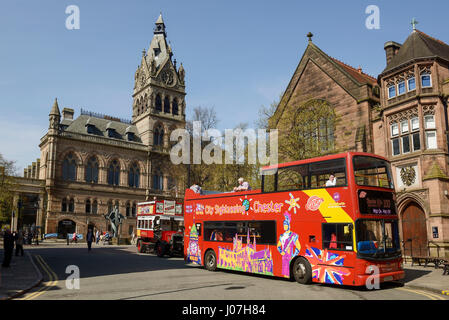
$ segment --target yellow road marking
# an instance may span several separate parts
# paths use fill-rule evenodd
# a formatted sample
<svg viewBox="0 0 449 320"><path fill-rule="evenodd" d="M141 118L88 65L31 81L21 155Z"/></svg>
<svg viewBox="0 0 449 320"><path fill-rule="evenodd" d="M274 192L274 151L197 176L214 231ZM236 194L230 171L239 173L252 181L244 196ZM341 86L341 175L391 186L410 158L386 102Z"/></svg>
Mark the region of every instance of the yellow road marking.
<svg viewBox="0 0 449 320"><path fill-rule="evenodd" d="M35 255L36 260L47 274L49 278L49 281L44 283L44 286L38 290L34 292L28 294L22 298L18 299L19 300L31 300L36 298L41 295L46 291L47 291L58 283L58 277L43 259L40 255Z"/></svg>
<svg viewBox="0 0 449 320"><path fill-rule="evenodd" d="M410 289L404 288L396 288L397 290L401 290L410 292L421 295L425 296L433 300L447 300L445 299L444 298L439 296L432 293L426 292L419 290Z"/></svg>

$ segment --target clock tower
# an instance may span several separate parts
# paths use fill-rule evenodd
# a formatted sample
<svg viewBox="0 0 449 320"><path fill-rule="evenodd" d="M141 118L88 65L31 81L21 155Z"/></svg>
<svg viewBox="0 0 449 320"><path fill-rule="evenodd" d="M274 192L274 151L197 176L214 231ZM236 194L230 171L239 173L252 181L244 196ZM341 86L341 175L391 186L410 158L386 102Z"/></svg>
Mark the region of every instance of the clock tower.
<svg viewBox="0 0 449 320"><path fill-rule="evenodd" d="M133 110L132 123L137 126L138 133L143 143L153 149L168 153L170 132L175 129L185 127L185 70L181 63L178 69L176 65L176 59L173 60L173 53L170 45L166 39L166 29L161 13L155 24L154 33L153 38L147 51L143 50L140 64L135 73L135 80L133 94Z"/></svg>

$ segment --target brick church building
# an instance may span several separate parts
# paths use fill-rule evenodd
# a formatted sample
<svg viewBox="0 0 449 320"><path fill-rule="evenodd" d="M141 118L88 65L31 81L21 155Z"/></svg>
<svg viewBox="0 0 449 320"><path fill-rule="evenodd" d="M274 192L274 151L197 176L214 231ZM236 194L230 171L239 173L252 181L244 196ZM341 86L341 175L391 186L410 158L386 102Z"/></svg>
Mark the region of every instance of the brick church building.
<svg viewBox="0 0 449 320"><path fill-rule="evenodd" d="M414 28L412 32L403 44L391 41L385 43L386 63L385 69L375 78L332 57L323 52L312 40L312 34L308 33L309 43L283 95L276 111L271 119L271 125L276 127L286 110L296 107L311 98L324 100L332 106L341 120L337 123L334 134L335 146L338 150L371 152L388 158L391 162L397 196L397 203L400 220L400 232L406 254L423 255L429 253L449 257L449 128L448 114L449 82L449 45Z"/></svg>
<svg viewBox="0 0 449 320"><path fill-rule="evenodd" d="M167 41L164 21L161 14L155 24L154 35L147 51L143 50L140 64L135 72L132 109L132 119L128 120L84 110L76 117L73 109L65 107L60 111L59 101L55 100L49 114L49 130L40 140L41 157L24 171L24 180L41 181L43 190L39 194L36 225L43 227L41 232L63 234L75 232L85 234L88 227L106 231L108 225L104 215L111 212L116 205L126 218L122 224L121 233L122 238L130 237L136 226L136 204L141 201L157 199L168 199L182 202L184 182L181 177L175 177L170 167L169 153L170 149L169 135L172 130L185 127L185 71L182 64L178 67L172 57L172 50Z"/></svg>

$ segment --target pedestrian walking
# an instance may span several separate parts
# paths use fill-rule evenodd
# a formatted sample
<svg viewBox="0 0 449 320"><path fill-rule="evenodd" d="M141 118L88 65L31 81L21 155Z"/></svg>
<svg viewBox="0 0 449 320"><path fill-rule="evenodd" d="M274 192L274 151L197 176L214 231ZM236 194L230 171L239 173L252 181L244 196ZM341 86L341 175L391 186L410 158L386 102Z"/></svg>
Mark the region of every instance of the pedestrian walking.
<svg viewBox="0 0 449 320"><path fill-rule="evenodd" d="M95 237L96 241L96 244L98 244L100 240L100 236L101 232L97 229Z"/></svg>
<svg viewBox="0 0 449 320"><path fill-rule="evenodd" d="M72 242L78 243L77 242L77 235L75 231L72 236Z"/></svg>
<svg viewBox="0 0 449 320"><path fill-rule="evenodd" d="M14 247L14 238L9 228L6 228L3 238L4 244L4 259L1 267L6 267L4 268L10 267L10 264Z"/></svg>
<svg viewBox="0 0 449 320"><path fill-rule="evenodd" d="M24 239L22 231L19 230L16 235L15 240L16 249L15 254L17 257L19 254L20 251L20 255L23 256L24 254L23 246L24 242Z"/></svg>
<svg viewBox="0 0 449 320"><path fill-rule="evenodd" d="M86 239L88 247L88 251L91 251L91 247L92 243L95 239L95 237L93 233L93 230L92 229L88 229L88 231L86 235Z"/></svg>

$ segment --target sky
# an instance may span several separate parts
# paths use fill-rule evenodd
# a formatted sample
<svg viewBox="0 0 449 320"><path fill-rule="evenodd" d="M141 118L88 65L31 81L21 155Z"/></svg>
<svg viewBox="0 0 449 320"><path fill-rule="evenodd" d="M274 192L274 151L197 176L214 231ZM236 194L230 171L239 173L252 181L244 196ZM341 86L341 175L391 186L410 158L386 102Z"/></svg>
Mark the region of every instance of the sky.
<svg viewBox="0 0 449 320"><path fill-rule="evenodd" d="M232 128L239 123L246 122L254 128L260 107L271 105L286 88L307 46L306 33L314 33L313 42L329 55L376 77L385 67L384 43L392 40L402 44L412 31L411 20L416 17L418 29L449 44L449 29L447 25L448 0L418 1L383 1L377 0L319 1L281 0L275 1L193 0L189 1L115 0L41 0L37 1L2 0L0 4L0 152L6 159L15 161L19 174L33 161L40 157L39 142L48 130L48 115L56 96L61 110L65 107L73 108L77 118L80 108L131 120L134 73L140 61L143 49L148 49L152 36L155 21L162 11L168 37L179 66L181 61L186 71L186 90L187 118L193 108L199 106L215 108L219 120L218 129ZM66 29L66 7L76 4L80 14L80 29ZM379 7L380 29L368 29L365 23L370 14L365 11L370 4Z"/></svg>

